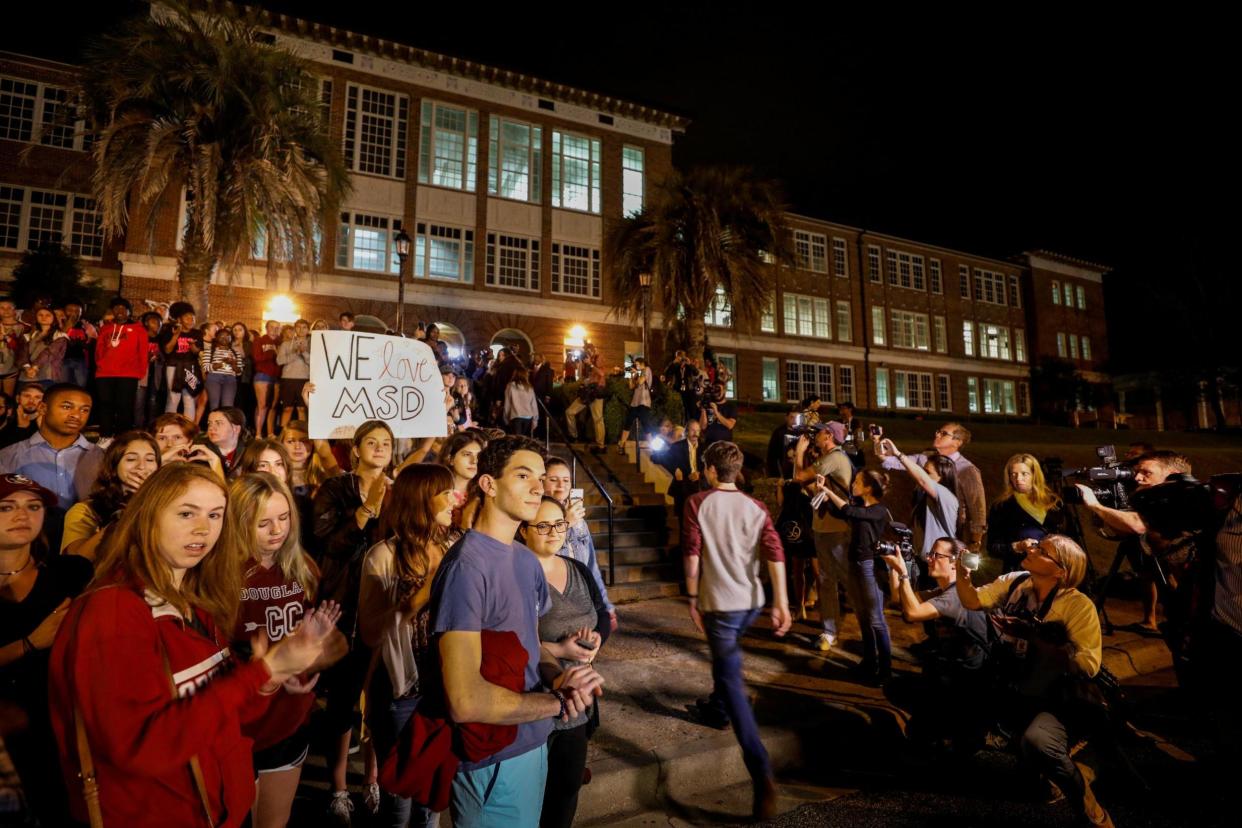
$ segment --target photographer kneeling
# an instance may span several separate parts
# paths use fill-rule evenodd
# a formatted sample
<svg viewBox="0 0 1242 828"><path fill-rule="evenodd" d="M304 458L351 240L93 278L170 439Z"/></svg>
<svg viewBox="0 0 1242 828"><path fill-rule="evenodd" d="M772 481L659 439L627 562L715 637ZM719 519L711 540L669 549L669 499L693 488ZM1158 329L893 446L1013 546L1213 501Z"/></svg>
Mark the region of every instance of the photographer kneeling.
<svg viewBox="0 0 1242 828"><path fill-rule="evenodd" d="M1046 535L1022 560L1023 572L1008 573L976 591L962 560L958 559L956 591L964 609L988 611L1000 639L996 647L1000 669L1009 689L1008 696L998 700L1002 726L1009 732L1020 732L1021 758L1058 785L1091 825L1112 826L1111 819L1095 798L1086 775L1070 757L1070 748L1091 729L1082 705L1074 702L1101 668L1101 625L1093 602L1077 589L1087 570L1087 555L1074 541L1063 535Z"/></svg>

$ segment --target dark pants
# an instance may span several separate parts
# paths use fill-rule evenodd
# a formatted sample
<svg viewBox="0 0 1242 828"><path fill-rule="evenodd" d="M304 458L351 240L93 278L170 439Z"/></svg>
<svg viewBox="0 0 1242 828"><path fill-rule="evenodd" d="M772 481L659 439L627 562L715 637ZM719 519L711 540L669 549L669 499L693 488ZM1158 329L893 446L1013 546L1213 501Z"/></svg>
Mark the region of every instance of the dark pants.
<svg viewBox="0 0 1242 828"><path fill-rule="evenodd" d="M99 415L98 419L101 436L114 436L132 428L138 384L137 378L111 377L96 377L96 387L95 408Z"/></svg>
<svg viewBox="0 0 1242 828"><path fill-rule="evenodd" d="M68 800L53 731L48 714L46 700L19 698L0 700L0 707L11 708L0 711L0 715L11 716L22 710L26 718L26 726L3 733L5 746L22 785L30 812L48 826L69 824Z"/></svg>
<svg viewBox="0 0 1242 828"><path fill-rule="evenodd" d="M548 743L548 771L540 822L541 828L568 828L573 824L586 764L588 738L587 734L588 724L584 724L567 730L554 730L550 735Z"/></svg>
<svg viewBox="0 0 1242 828"><path fill-rule="evenodd" d="M740 639L760 614L762 608L728 612L706 612L702 615L712 659L713 690L708 703L730 720L742 751L744 763L753 780L758 781L771 777L771 768L767 752L760 738L756 721L747 696L742 675L742 651Z"/></svg>
<svg viewBox="0 0 1242 828"><path fill-rule="evenodd" d="M696 395L690 392L679 392L680 396L682 400L685 417L685 425L688 425L690 421L699 419L699 411L697 407L697 399Z"/></svg>
<svg viewBox="0 0 1242 828"><path fill-rule="evenodd" d="M883 610L884 604L874 572L874 560L852 562L849 567L854 586L853 592L859 604L855 609L859 622L863 646L862 661L864 668L877 669L881 674L891 672L891 638Z"/></svg>
<svg viewBox="0 0 1242 828"><path fill-rule="evenodd" d="M399 734L414 713L421 699L420 695L412 695L399 699L392 699L391 683L388 678L386 669L381 661L377 666L370 688L368 723L371 729L377 760L381 760L396 744ZM421 828L438 825L440 814L420 805L415 805L410 798L398 796L381 790L381 801L377 824L389 828Z"/></svg>
<svg viewBox="0 0 1242 828"><path fill-rule="evenodd" d="M1050 712L1040 712L1030 723L1022 735L1020 742L1021 757L1023 761L1052 780L1071 801L1077 804L1082 802L1086 788L1084 779L1069 755L1070 747L1074 744L1064 723Z"/></svg>
<svg viewBox="0 0 1242 828"><path fill-rule="evenodd" d="M516 417L510 419L508 425L511 434L521 436L532 436L532 431L533 419L525 417Z"/></svg>

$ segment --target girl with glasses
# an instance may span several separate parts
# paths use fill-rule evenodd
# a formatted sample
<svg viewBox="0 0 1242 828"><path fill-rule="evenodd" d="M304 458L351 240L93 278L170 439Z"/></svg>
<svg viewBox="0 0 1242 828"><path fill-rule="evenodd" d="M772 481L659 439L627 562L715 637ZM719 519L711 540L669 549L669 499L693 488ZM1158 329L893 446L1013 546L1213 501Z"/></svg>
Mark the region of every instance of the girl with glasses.
<svg viewBox="0 0 1242 828"><path fill-rule="evenodd" d="M563 548L569 525L564 507L554 497L544 496L534 519L520 526L520 538L536 555L547 579L550 607L539 623L542 654L541 669L548 684L565 669L576 665L592 663L610 632L609 614L589 570L576 560L557 554ZM567 721L556 720L548 744L548 771L540 822L541 828L572 825L586 764L587 742L598 720L598 713L585 712ZM597 702L590 711L599 710Z"/></svg>

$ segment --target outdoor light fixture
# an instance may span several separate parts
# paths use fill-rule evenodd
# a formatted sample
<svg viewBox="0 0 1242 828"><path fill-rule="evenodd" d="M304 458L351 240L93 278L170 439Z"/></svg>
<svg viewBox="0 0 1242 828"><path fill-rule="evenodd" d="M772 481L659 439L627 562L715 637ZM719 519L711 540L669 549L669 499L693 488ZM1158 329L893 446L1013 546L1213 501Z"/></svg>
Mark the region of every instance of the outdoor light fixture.
<svg viewBox="0 0 1242 828"><path fill-rule="evenodd" d="M399 260L397 327L398 335L405 336L404 316L405 312L404 285L406 266L406 262L409 256L411 248L411 238L402 226L396 234L393 239L396 252Z"/></svg>
<svg viewBox="0 0 1242 828"><path fill-rule="evenodd" d="M299 318L298 310L292 299L288 295L278 294L270 298L263 311L263 320L291 324Z"/></svg>
<svg viewBox="0 0 1242 828"><path fill-rule="evenodd" d="M655 436L649 442L649 447L651 452L659 452L666 448L666 443L661 437Z"/></svg>
<svg viewBox="0 0 1242 828"><path fill-rule="evenodd" d="M570 338L576 340L584 340L587 333L586 329L581 324L575 324L570 328L569 333Z"/></svg>

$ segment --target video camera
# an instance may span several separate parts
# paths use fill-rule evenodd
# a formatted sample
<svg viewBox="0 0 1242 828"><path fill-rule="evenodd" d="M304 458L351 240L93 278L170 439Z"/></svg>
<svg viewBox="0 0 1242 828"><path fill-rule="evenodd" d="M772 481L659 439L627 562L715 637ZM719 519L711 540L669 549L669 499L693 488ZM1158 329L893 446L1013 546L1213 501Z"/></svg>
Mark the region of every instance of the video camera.
<svg viewBox="0 0 1242 828"><path fill-rule="evenodd" d="M788 428L783 440L787 446L797 441L801 436L810 434L814 431L812 427L806 423L806 417L805 413L796 413L794 424Z"/></svg>
<svg viewBox="0 0 1242 828"><path fill-rule="evenodd" d="M1084 481L1091 488L1101 505L1120 510L1129 509L1129 482L1134 479L1134 471L1130 466L1117 458L1115 447L1111 445L1098 446L1095 451L1100 462L1098 466L1069 469L1063 469L1061 458L1053 457L1046 458L1043 462L1045 473L1049 478L1060 477L1064 480L1076 479ZM1061 496L1066 504L1078 505L1083 502L1082 494L1074 484L1061 487Z"/></svg>
<svg viewBox="0 0 1242 828"><path fill-rule="evenodd" d="M875 543L872 550L878 555L891 555L900 554L909 568L916 558L913 541L913 530L903 524L894 522L889 524L889 529L896 536L896 540L882 540Z"/></svg>

